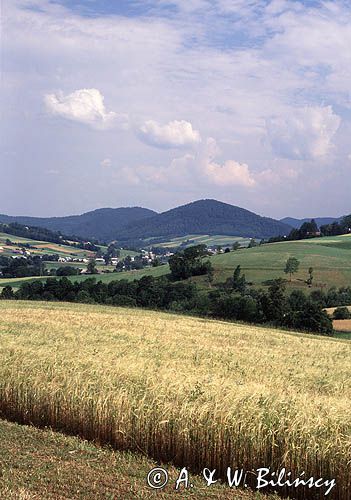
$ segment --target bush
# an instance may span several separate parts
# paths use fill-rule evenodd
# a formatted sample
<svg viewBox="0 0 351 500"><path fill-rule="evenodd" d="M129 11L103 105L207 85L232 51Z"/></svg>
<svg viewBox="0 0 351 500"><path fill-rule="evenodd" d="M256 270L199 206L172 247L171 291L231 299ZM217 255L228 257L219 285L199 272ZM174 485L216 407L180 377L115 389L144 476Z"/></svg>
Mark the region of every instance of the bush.
<svg viewBox="0 0 351 500"><path fill-rule="evenodd" d="M336 308L333 314L333 319L338 320L351 319L351 313L347 307L340 307Z"/></svg>
<svg viewBox="0 0 351 500"><path fill-rule="evenodd" d="M0 298L3 299L7 300L15 298L14 297L14 295L13 290L11 286L8 285L4 287L0 295Z"/></svg>
<svg viewBox="0 0 351 500"><path fill-rule="evenodd" d="M78 275L79 273L79 269L76 268L71 266L61 266L63 267L59 267L56 271L56 275L59 276L69 276Z"/></svg>

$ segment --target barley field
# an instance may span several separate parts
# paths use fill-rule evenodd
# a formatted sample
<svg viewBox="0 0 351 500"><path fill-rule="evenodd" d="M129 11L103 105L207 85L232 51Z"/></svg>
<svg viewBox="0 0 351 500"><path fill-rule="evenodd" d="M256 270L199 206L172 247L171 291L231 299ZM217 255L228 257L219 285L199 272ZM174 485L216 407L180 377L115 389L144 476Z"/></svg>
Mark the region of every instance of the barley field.
<svg viewBox="0 0 351 500"><path fill-rule="evenodd" d="M75 304L0 301L0 414L10 420L42 426L46 426L102 443L108 443L117 449L139 452L154 459L198 472L204 467L215 469L224 478L227 466L243 468L249 471L262 467L279 470L284 466L296 478L305 470L308 477L335 479L337 485L328 498L339 500L348 500L351 489L351 342L245 325L225 323L150 311ZM279 494L299 499L324 498L324 490L279 488ZM251 484L255 484L255 477L250 474Z"/></svg>

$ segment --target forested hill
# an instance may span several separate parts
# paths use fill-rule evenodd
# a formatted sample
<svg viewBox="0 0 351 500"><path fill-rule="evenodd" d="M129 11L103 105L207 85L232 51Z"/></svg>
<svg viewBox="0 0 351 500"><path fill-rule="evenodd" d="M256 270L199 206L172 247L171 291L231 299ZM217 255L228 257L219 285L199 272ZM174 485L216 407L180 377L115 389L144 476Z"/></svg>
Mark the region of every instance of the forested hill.
<svg viewBox="0 0 351 500"><path fill-rule="evenodd" d="M8 224L14 222L30 226L44 227L53 231L59 231L64 234L78 236L83 238L109 242L116 239L122 242L140 241L149 238L160 238L179 237L194 234L219 235L228 235L258 238L267 238L273 236L290 234L292 227L274 219L263 217L242 208L214 200L200 200L167 211L160 214L148 209L139 207L125 208L104 208L78 215L62 217L40 218L36 217L0 215L0 222Z"/></svg>
<svg viewBox="0 0 351 500"><path fill-rule="evenodd" d="M55 231L59 231L67 235L74 235L88 239L95 239L101 241L109 241L116 239L122 227L126 225L156 214L154 211L139 207L130 207L126 208L105 208L99 209L79 215L60 217L41 218L37 217L17 216L0 215L0 222L8 224L14 222L30 226L43 227Z"/></svg>
<svg viewBox="0 0 351 500"><path fill-rule="evenodd" d="M287 224L293 227L294 228L298 229L306 222L310 222L312 218L313 217L309 218L298 219L290 217L286 217L282 219L281 218L280 222ZM318 227L323 226L321 225L331 224L335 222L339 222L342 218L326 217L316 217L314 219Z"/></svg>
<svg viewBox="0 0 351 500"><path fill-rule="evenodd" d="M170 210L146 219L129 224L119 232L119 240L123 241L162 237L176 237L190 234L229 235L258 238L267 238L274 235L282 235L289 234L291 226L270 218L262 217L245 209L214 200L200 200Z"/></svg>

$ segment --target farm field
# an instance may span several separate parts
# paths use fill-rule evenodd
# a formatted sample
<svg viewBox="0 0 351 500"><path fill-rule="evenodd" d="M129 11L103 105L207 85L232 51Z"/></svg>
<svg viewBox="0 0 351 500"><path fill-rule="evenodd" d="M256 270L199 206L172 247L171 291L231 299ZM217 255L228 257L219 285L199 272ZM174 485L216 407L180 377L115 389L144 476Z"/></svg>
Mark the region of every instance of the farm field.
<svg viewBox="0 0 351 500"><path fill-rule="evenodd" d="M146 479L148 472L158 465L140 454L116 451L106 447L102 448L76 437L68 436L47 429L43 430L28 426L24 426L0 420L0 464L2 472L0 487L0 498L5 500L54 500L121 499L131 500L137 498L147 499L160 498L165 499L180 498L174 491L174 484L181 471L167 465L171 483L161 492L156 492L147 486ZM242 491L233 492L223 486L205 487L202 478L192 477L194 489L182 490L182 498L234 499L241 500L277 500L277 497L260 495L254 492Z"/></svg>
<svg viewBox="0 0 351 500"><path fill-rule="evenodd" d="M346 332L350 332L351 334L351 320L334 320L334 327L337 331Z"/></svg>
<svg viewBox="0 0 351 500"><path fill-rule="evenodd" d="M93 252L60 244L23 238L5 233L0 233L0 247L2 247L0 254L7 256L15 255L14 250L18 249L16 245L21 244L29 244L35 247L29 250L35 255L50 254L57 254L62 257L71 256L82 258L90 258L94 256ZM10 239L15 245L6 245L6 239Z"/></svg>
<svg viewBox="0 0 351 500"><path fill-rule="evenodd" d="M335 337L340 338L342 338L351 340L351 320L333 320L333 326L335 330ZM330 316L332 316L336 308L337 307L332 307L334 308L327 308L326 311ZM348 306L349 311L351 312L351 306Z"/></svg>
<svg viewBox="0 0 351 500"><path fill-rule="evenodd" d="M0 411L3 416L24 423L30 422L39 426L49 425L60 430L109 443L119 450L140 451L154 459L196 469L206 466L222 472L228 465L249 470L270 465L275 470L284 466L296 476L303 470L313 477L336 478L337 486L330 499L347 500L351 485L351 472L348 461L351 453L351 416L349 411L351 396L351 344L346 341L246 325L205 320L151 311L60 303L0 301ZM307 489L295 498L308 499L324 498L324 492L319 496Z"/></svg>
<svg viewBox="0 0 351 500"><path fill-rule="evenodd" d="M213 246L226 246L231 247L235 242L239 242L242 246L246 246L250 243L250 238L246 238L233 236L217 235L187 235L185 236L171 239L168 241L157 244L154 245L165 248L170 248L177 247L183 244L184 247L199 244L205 244L210 247Z"/></svg>

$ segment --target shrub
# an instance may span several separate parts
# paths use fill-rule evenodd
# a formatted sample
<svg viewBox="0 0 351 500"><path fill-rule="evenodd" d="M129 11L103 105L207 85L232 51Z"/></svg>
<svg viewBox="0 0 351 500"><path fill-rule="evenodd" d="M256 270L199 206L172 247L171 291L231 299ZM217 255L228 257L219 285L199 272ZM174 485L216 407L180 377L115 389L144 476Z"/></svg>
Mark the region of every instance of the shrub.
<svg viewBox="0 0 351 500"><path fill-rule="evenodd" d="M333 318L336 320L351 319L351 314L348 308L346 307L339 307L337 308L336 308L333 314Z"/></svg>

